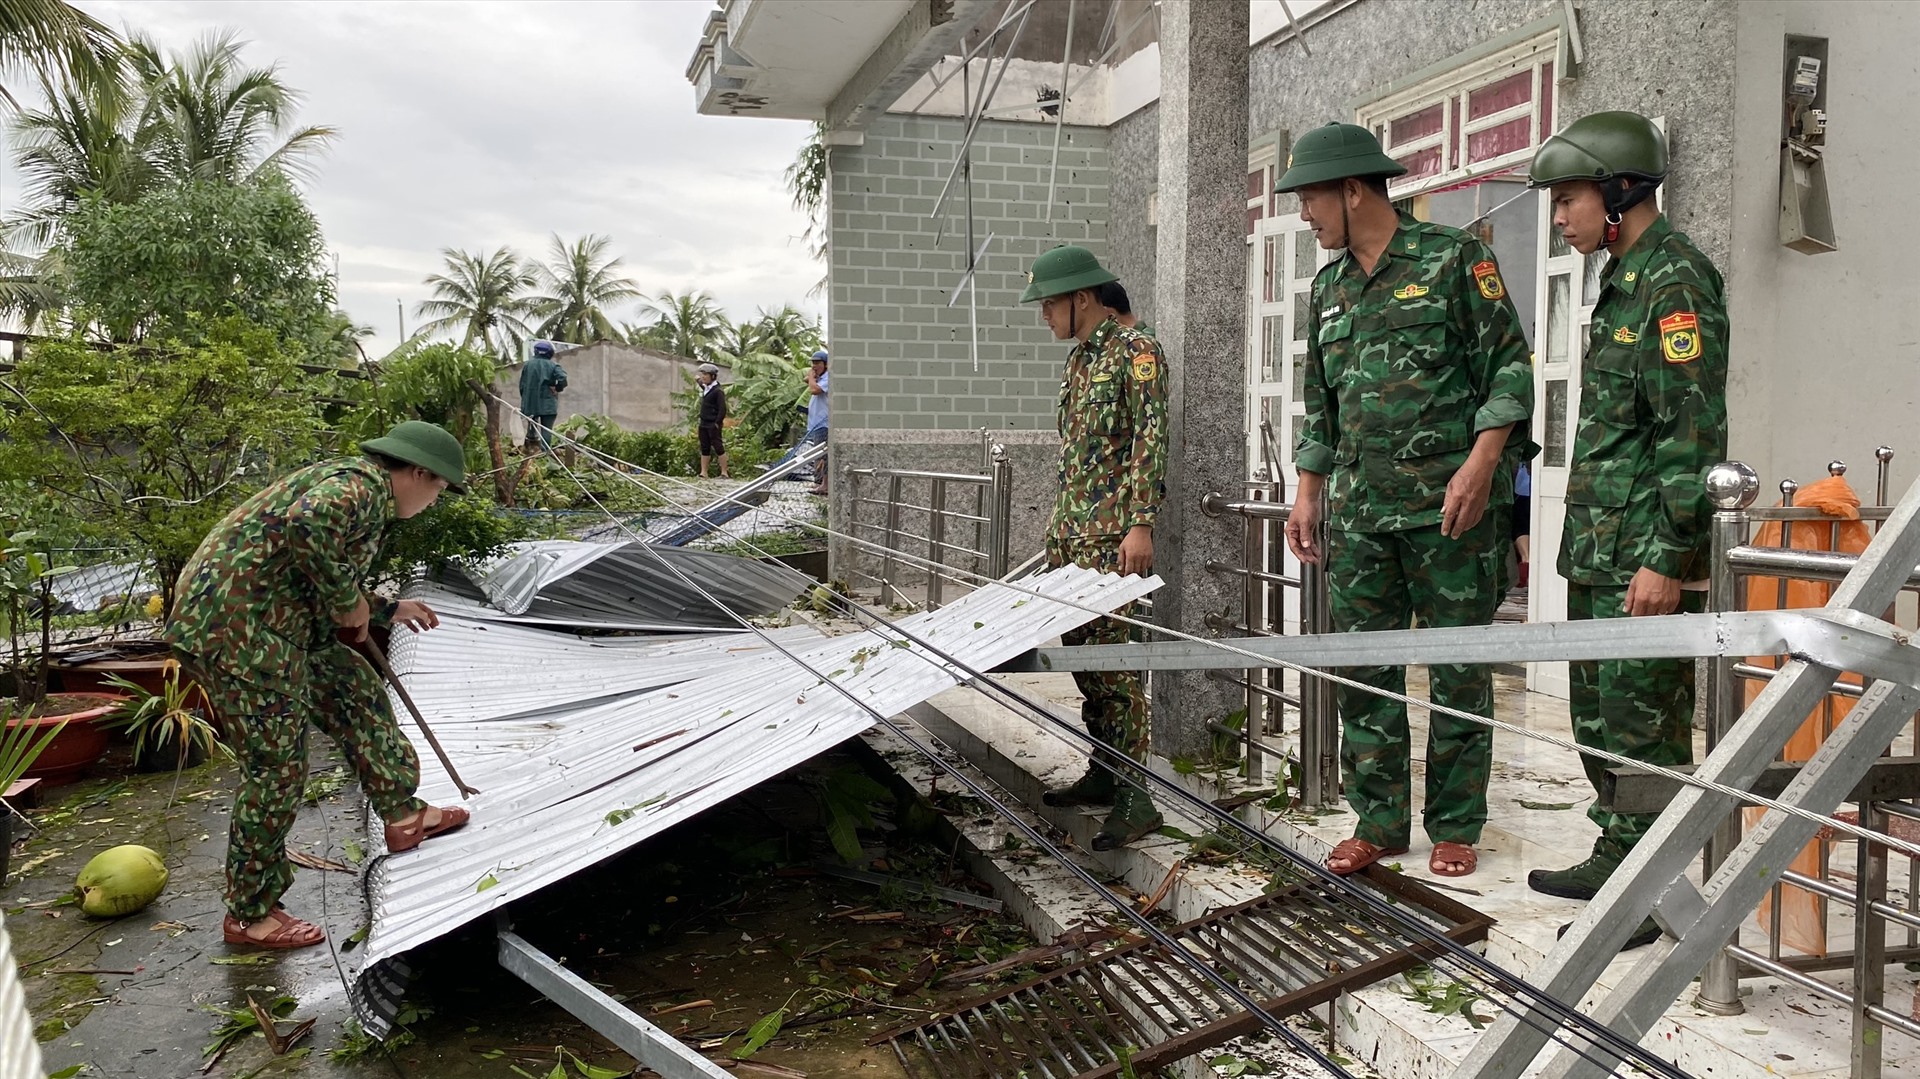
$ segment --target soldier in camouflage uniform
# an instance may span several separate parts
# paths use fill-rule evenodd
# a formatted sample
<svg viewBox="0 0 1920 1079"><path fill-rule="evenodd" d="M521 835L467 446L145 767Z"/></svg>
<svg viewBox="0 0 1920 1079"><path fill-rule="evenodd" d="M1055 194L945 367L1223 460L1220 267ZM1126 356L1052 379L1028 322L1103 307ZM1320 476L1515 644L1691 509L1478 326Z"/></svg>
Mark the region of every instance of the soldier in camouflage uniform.
<svg viewBox="0 0 1920 1079"><path fill-rule="evenodd" d="M1072 564L1123 574L1149 574L1153 556L1152 531L1164 493L1167 444L1166 377L1163 358L1156 340L1115 320L1096 294L1098 287L1118 280L1083 247L1061 246L1036 258L1022 302L1040 301L1042 316L1058 340L1075 340L1059 395L1058 422L1062 443L1059 492L1047 532L1046 551L1050 566ZM1084 698L1082 715L1090 735L1136 762L1143 762L1149 747L1149 712L1138 672L1076 672L1074 678ZM1069 787L1045 795L1047 805L1113 805L1092 845L1096 851L1122 847L1161 826L1163 820L1137 779L1117 783L1112 761L1097 753L1086 775ZM1128 643L1132 638L1129 625L1112 617L1062 635L1065 645Z"/></svg>
<svg viewBox="0 0 1920 1079"><path fill-rule="evenodd" d="M1501 597L1507 521L1515 467L1532 446L1524 434L1508 436L1532 415L1533 389L1528 347L1490 250L1471 234L1397 214L1387 196L1386 179L1405 172L1364 128L1335 122L1300 139L1276 190L1300 193L1302 219L1314 228L1323 249L1344 251L1313 282L1304 374L1305 421L1295 452L1301 484L1285 531L1296 557L1326 565L1334 626L1342 632L1489 624ZM1405 852L1410 842L1410 744L1406 706L1361 690L1341 688L1343 788L1358 818L1354 837L1337 845L1327 864L1336 873L1352 873L1385 855ZM1486 813L1492 734L1486 726L1435 712L1429 724L1423 824L1435 847L1428 867L1438 875L1472 873ZM1491 673L1484 665L1430 666L1433 702L1485 717L1493 710ZM1404 668L1379 666L1351 669L1347 675L1382 690L1404 692ZM1320 536L1322 491L1331 531L1323 551Z"/></svg>
<svg viewBox="0 0 1920 1079"><path fill-rule="evenodd" d="M1728 324L1722 278L1708 258L1670 225L1651 198L1668 170L1666 139L1650 120L1631 112L1607 112L1583 117L1543 144L1530 169L1529 186L1550 189L1555 225L1583 256L1604 248L1612 255L1594 312L1586 347L1558 570L1567 579L1569 616L1574 619L1653 615L1702 610L1709 567L1709 509L1703 474L1727 453ZM1692 762L1693 660L1669 659L1572 663L1571 710L1576 741L1658 765L1683 765ZM1591 899L1657 816L1614 814L1595 805L1588 814L1601 829L1590 857L1566 870L1531 872L1530 887L1554 896ZM1608 762L1585 757L1585 768L1597 791ZM1648 943L1659 934L1650 919L1629 943Z"/></svg>
<svg viewBox="0 0 1920 1079"><path fill-rule="evenodd" d="M431 807L415 796L420 770L413 748L397 727L384 686L367 661L340 638L366 641L368 626L402 625L419 632L439 623L425 603L367 596L363 585L389 525L427 509L445 488L459 489L464 480L463 451L454 437L432 424L411 420L362 445L365 456L327 461L297 471L248 499L213 529L180 575L174 612L162 634L207 693L240 757L242 772L230 820L224 936L227 943L273 948L303 948L325 940L320 927L294 917L277 904L293 878L285 847L304 788L307 763L305 729L309 720L337 742L384 822L388 850L398 853L467 822L465 809Z"/></svg>

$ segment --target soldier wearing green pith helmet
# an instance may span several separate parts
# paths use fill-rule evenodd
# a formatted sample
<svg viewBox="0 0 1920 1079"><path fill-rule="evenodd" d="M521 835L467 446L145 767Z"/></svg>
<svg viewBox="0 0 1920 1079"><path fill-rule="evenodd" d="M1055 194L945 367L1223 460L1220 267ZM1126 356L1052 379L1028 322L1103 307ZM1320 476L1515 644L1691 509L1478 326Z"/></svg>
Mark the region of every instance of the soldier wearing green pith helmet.
<svg viewBox="0 0 1920 1079"><path fill-rule="evenodd" d="M1667 140L1649 119L1630 112L1603 112L1581 118L1543 144L1529 169L1529 186L1549 189L1555 227L1583 256L1604 248L1612 255L1592 319L1583 361L1579 414L1565 498L1566 516L1558 570L1568 581L1568 616L1575 619L1658 615L1702 609L1708 568L1708 508L1703 475L1727 452L1728 323L1722 279L1710 260L1668 223L1651 198L1668 172ZM1629 660L1572 663L1570 705L1576 741L1665 767L1691 763L1694 668L1692 660ZM1564 870L1534 870L1528 884L1537 891L1568 898L1592 899L1656 817L1606 812L1595 805L1588 814L1601 829L1590 857ZM1582 759L1596 790L1610 762L1590 757ZM1629 946L1652 942L1659 930L1649 918L1629 941Z"/></svg>
<svg viewBox="0 0 1920 1079"><path fill-rule="evenodd" d="M1062 245L1036 258L1021 302L1039 302L1042 316L1057 340L1074 340L1059 393L1058 424L1062 440L1059 492L1045 539L1049 565L1071 564L1130 575L1152 572L1154 528L1163 496L1167 449L1166 369L1155 339L1118 323L1096 290L1118 280L1086 248ZM1096 851L1125 846L1164 823L1134 770L1100 750L1080 781L1044 796L1049 806L1112 805L1111 811L1091 844ZM1084 698L1082 714L1090 735L1135 763L1144 761L1149 741L1149 718L1143 686L1137 672L1080 672L1074 678ZM1112 617L1062 635L1067 645L1127 643L1132 627ZM1135 773L1127 782L1116 782L1115 767Z"/></svg>
<svg viewBox="0 0 1920 1079"><path fill-rule="evenodd" d="M1342 252L1317 275L1312 288L1303 387L1307 413L1294 455L1301 482L1285 532L1296 557L1326 566L1334 626L1342 632L1488 624L1502 594L1507 513L1516 465L1532 452L1524 430L1533 406L1529 349L1491 251L1473 235L1396 212L1386 182L1406 172L1363 127L1334 122L1301 137L1275 190L1299 193L1303 218L1326 250ZM1374 693L1341 688L1343 788L1358 817L1354 836L1335 846L1326 866L1343 875L1410 847L1410 728L1405 705ZM1435 712L1428 728L1424 823L1434 847L1428 867L1438 875L1463 876L1476 869L1476 845L1486 819L1492 736L1486 726ZM1492 675L1484 665L1430 666L1433 702L1484 717L1493 711ZM1379 690L1404 693L1404 668L1377 665L1344 672ZM1321 541L1323 492L1328 538Z"/></svg>
<svg viewBox="0 0 1920 1079"><path fill-rule="evenodd" d="M210 532L180 575L173 613L162 634L216 709L242 766L230 821L223 937L228 945L280 949L309 947L325 940L322 927L293 916L278 903L294 875L285 849L305 784L309 722L339 743L366 796L384 820L388 853L398 854L468 821L464 808L430 806L415 795L420 778L416 753L397 725L383 684L364 658L345 641L366 641L369 625L431 629L440 621L426 603L370 595L367 578L391 525L426 510L446 489L463 490L464 448L451 434L430 422L408 421L361 445L362 454L313 464L275 482L237 507Z"/></svg>

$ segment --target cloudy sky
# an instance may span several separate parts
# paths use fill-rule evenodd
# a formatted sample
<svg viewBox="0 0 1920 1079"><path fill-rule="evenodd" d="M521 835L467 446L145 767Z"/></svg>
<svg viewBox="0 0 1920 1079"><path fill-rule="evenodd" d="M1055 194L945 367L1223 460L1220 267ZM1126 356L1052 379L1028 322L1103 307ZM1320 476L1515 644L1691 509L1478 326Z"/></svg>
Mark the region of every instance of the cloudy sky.
<svg viewBox="0 0 1920 1079"><path fill-rule="evenodd" d="M110 24L147 31L164 46L183 46L210 30L234 28L251 43L246 55L253 64L279 63L286 82L306 94L301 121L334 126L342 132L307 191L338 260L343 304L356 321L377 329L368 351L377 356L397 340L396 300L404 304L409 327L443 247L544 253L554 232L569 240L589 232L610 235L629 276L648 294L706 288L736 317L790 302L818 315L819 303L805 296L822 272L804 251L804 217L791 209L781 176L808 131L804 122L699 116L684 73L713 0L643 0L639 2L439 2L136 0L79 0L79 6ZM10 201L16 185L0 176L0 200Z"/></svg>

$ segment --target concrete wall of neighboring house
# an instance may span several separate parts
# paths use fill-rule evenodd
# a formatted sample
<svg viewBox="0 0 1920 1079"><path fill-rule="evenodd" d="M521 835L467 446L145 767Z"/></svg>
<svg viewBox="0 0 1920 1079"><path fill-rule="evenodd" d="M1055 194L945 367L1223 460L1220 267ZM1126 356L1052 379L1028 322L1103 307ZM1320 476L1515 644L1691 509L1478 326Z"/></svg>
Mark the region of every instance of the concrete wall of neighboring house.
<svg viewBox="0 0 1920 1079"><path fill-rule="evenodd" d="M1007 446L1016 466L1015 559L1036 550L1057 482L1056 399L1066 347L1053 341L1033 306L1018 303L1034 257L1061 242L1086 245L1103 258L1109 254L1109 139L1105 130L1068 126L1062 136L1055 214L1047 221L1048 164L1052 158L1052 128L1029 123L983 121L972 142L974 245L994 234L978 277L979 368L973 368L967 298L947 304L967 264L965 191L957 178L940 220L929 219L965 133L962 119L888 114L872 123L861 146L835 147L830 156L831 269L829 328L833 354L830 456L834 521L874 521L877 510L853 505L843 469L882 466L975 473L980 469L980 428L988 428ZM847 543L834 547L834 573L846 579L876 571L870 558L853 564ZM924 521L908 529L924 535Z"/></svg>
<svg viewBox="0 0 1920 1079"><path fill-rule="evenodd" d="M1911 84L1914 68L1912 43L1920 38L1920 8L1900 3L1833 4L1810 0L1764 0L1738 6L1739 107L1735 117L1736 149L1732 174L1733 262L1738 271L1730 300L1738 394L1730 396L1737 456L1756 466L1763 479L1760 505L1772 504L1783 477L1805 482L1825 475L1825 464L1836 457L1850 463L1849 479L1866 501L1874 496L1873 448L1883 443L1894 447L1893 498L1920 476L1920 339L1911 320L1914 176L1920 172L1920 121L1907 94L1894 90ZM1814 256L1780 246L1777 225L1785 36L1789 34L1828 38L1826 167L1839 250Z"/></svg>
<svg viewBox="0 0 1920 1079"><path fill-rule="evenodd" d="M605 415L620 427L635 432L685 427L689 422L675 412L670 396L689 387L697 363L685 357L604 341L559 353L556 358L568 375L568 388L559 396L559 421L574 415ZM517 405L520 364L504 370L499 383L502 395ZM508 416L507 432L517 441L524 438L525 424L517 415Z"/></svg>

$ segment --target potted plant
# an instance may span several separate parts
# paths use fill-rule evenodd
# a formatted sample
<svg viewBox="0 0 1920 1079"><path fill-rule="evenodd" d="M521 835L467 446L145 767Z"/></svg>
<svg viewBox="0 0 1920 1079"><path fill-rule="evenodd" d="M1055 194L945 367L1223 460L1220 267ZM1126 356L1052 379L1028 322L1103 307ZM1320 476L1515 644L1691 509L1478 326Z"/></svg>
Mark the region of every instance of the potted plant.
<svg viewBox="0 0 1920 1079"><path fill-rule="evenodd" d="M164 661L161 688L156 693L120 675L108 676L104 682L128 694L105 724L111 729L124 731L132 742L136 769L144 771L178 770L204 763L213 752L225 749L213 724L203 712L206 700L195 682L181 682L179 662L170 658Z"/></svg>
<svg viewBox="0 0 1920 1079"><path fill-rule="evenodd" d="M25 773L59 783L76 777L104 753L108 733L94 722L112 712L122 698L114 693L48 693L54 606L53 579L73 567L54 565L48 554L35 546L36 533L21 530L8 537L0 548L0 601L4 606L15 695L6 729L27 728L54 732Z"/></svg>
<svg viewBox="0 0 1920 1079"><path fill-rule="evenodd" d="M0 725L0 888L5 886L13 837L12 820L15 812L3 795L19 781L60 734L65 726L64 719L49 728L11 724L12 709L0 703Z"/></svg>

